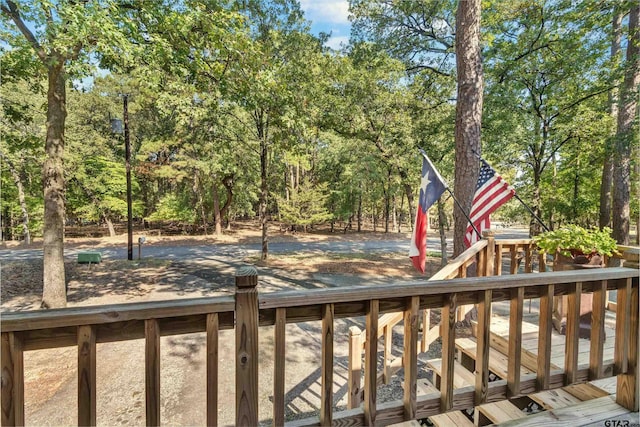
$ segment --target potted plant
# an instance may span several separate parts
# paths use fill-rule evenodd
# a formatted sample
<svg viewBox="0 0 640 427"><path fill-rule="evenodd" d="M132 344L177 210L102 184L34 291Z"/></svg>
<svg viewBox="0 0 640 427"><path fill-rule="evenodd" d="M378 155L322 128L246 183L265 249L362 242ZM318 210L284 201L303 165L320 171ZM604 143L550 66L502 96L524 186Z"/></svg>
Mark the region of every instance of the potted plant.
<svg viewBox="0 0 640 427"><path fill-rule="evenodd" d="M605 257L617 254L617 243L611 236L611 229L605 227L601 230L596 228L588 229L575 225L568 225L560 229L544 232L533 238L533 242L538 246L539 251L543 254L550 254L554 256L554 271L586 268L603 267L605 263ZM580 319L579 334L581 338L590 338L591 330L591 315L593 294L583 292L580 303ZM559 296L554 298L553 316L552 320L555 328L562 334L566 334L566 320L567 296Z"/></svg>
<svg viewBox="0 0 640 427"><path fill-rule="evenodd" d="M537 245L541 253L553 255L555 263L570 263L587 266L602 266L604 262L604 257L617 254L617 243L611 236L611 229L606 227L601 230L596 228L586 229L577 225L568 225L560 229L544 232L533 238L534 243Z"/></svg>

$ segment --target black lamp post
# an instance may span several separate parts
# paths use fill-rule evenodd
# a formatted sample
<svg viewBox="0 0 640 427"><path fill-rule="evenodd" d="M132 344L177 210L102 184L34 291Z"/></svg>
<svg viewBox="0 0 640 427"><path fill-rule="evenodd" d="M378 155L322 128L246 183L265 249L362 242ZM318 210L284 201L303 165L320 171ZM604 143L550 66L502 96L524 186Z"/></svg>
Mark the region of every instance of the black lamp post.
<svg viewBox="0 0 640 427"><path fill-rule="evenodd" d="M133 260L133 240L132 217L132 203L131 182L131 178L130 155L131 157L129 130L128 125L128 94L123 94L123 108L124 130L123 127L123 121L119 119L111 119L111 126L114 133L120 134L124 133L125 151L126 181L127 203L127 221L128 243L128 260Z"/></svg>

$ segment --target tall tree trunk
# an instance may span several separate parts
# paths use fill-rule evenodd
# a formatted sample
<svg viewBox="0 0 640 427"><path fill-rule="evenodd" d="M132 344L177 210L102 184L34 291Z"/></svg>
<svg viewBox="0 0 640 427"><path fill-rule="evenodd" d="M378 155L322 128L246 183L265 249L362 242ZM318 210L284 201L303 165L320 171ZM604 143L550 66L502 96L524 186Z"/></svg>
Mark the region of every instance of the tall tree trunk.
<svg viewBox="0 0 640 427"><path fill-rule="evenodd" d="M476 185L479 169L479 163L474 152L481 153L481 121L483 98L483 80L480 44L480 26L481 4L480 0L459 1L456 16L456 40L457 90L455 144L455 193L464 210L469 214ZM457 206L454 210L454 257L464 251L464 237L468 223L465 214Z"/></svg>
<svg viewBox="0 0 640 427"><path fill-rule="evenodd" d="M409 182L408 175L404 169L399 169L399 176L400 174L402 184L404 188L407 199L408 204L409 218L409 223L412 232L415 219L415 212L413 207L414 195L413 190L414 190L413 186Z"/></svg>
<svg viewBox="0 0 640 427"><path fill-rule="evenodd" d="M208 234L207 215L204 200L204 189L199 175L197 170L194 170L194 182L193 189L196 194L198 205L200 212L200 217L202 222L204 235L207 236Z"/></svg>
<svg viewBox="0 0 640 427"><path fill-rule="evenodd" d="M638 23L640 12L640 5L634 5L629 14L629 38L626 57L626 69L624 81L620 93L620 101L617 125L616 144L614 159L614 172L613 211L612 215L613 223L613 236L619 244L628 244L629 240L630 206L630 177L631 149L633 138L637 138L638 131L634 126L634 119L637 113L638 86L640 85L640 29Z"/></svg>
<svg viewBox="0 0 640 427"><path fill-rule="evenodd" d="M574 166L574 180L573 184L572 207L572 222L576 222L578 215L578 204L580 176L580 159L578 154L578 156Z"/></svg>
<svg viewBox="0 0 640 427"><path fill-rule="evenodd" d="M115 228L113 222L109 216L105 213L103 213L103 219L105 222L107 226L109 232L109 236L111 237L115 237L116 233Z"/></svg>
<svg viewBox="0 0 640 427"><path fill-rule="evenodd" d="M599 226L601 229L610 225L611 223L613 171L614 151L614 142L613 138L607 138L605 148L605 155L602 174L600 194L599 221ZM611 54L612 68L616 68L620 66L621 28L622 22L622 14L618 7L614 5L616 9L612 22L612 33ZM612 88L609 92L609 107L611 116L617 121L618 109L618 88Z"/></svg>
<svg viewBox="0 0 640 427"><path fill-rule="evenodd" d="M63 173L64 131L66 116L66 97L65 74L63 62L60 58L55 64L49 65L48 74L48 100L45 149L46 157L43 167L44 207L43 248L43 291L42 308L57 308L66 307L65 273L64 264L64 177Z"/></svg>
<svg viewBox="0 0 640 427"><path fill-rule="evenodd" d="M362 231L362 196L360 193L358 197L357 217L357 231L360 232Z"/></svg>
<svg viewBox="0 0 640 427"><path fill-rule="evenodd" d="M22 217L22 221L24 244L29 245L31 242L31 238L29 226L29 218L25 195L24 188L20 175L20 174L11 160L6 157L0 152L0 158L4 158L6 163L8 167L13 180L17 188L19 205L21 210Z"/></svg>
<svg viewBox="0 0 640 427"><path fill-rule="evenodd" d="M261 178L259 204L259 214L262 236L262 245L261 260L266 261L268 258L268 245L267 214L268 192L268 182L267 178L268 164L268 145L266 140L266 136L263 135L260 140L260 162Z"/></svg>
<svg viewBox="0 0 640 427"><path fill-rule="evenodd" d="M218 236L222 235L222 218L220 206L220 200L218 186L218 182L215 176L213 182L212 187L213 209L214 213L215 231L215 235Z"/></svg>
<svg viewBox="0 0 640 427"><path fill-rule="evenodd" d="M384 232L387 233L389 232L390 212L390 171L387 181L387 187L385 190L385 184L383 181L382 185L384 193L384 203L385 201L384 210L384 215L385 221L384 228Z"/></svg>

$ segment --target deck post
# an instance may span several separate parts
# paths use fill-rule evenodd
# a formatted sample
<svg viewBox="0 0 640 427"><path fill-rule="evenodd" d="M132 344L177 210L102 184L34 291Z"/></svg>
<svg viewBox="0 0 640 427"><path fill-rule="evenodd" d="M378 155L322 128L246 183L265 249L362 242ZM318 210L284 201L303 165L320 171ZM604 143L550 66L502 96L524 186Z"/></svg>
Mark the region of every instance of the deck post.
<svg viewBox="0 0 640 427"><path fill-rule="evenodd" d="M244 266L239 269L235 276L236 291L235 295L236 337L236 426L258 426L258 420L258 302L257 287L258 279L257 270L252 266Z"/></svg>

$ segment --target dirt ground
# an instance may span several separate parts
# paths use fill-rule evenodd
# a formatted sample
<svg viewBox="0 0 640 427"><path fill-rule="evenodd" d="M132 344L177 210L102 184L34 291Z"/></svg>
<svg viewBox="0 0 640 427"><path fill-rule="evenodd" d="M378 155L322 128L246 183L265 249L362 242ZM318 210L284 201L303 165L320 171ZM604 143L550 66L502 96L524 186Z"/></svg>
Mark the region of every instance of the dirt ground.
<svg viewBox="0 0 640 427"><path fill-rule="evenodd" d="M222 264L204 266L200 263L189 263L164 259L145 258L131 262L117 259L106 259L98 265L81 265L72 260L64 262L68 289L68 306L110 304L187 297L210 296L232 292L233 270ZM309 279L316 274L365 275L391 279L403 279L429 277L439 269L440 258L428 257L425 277L414 269L405 253L369 253L337 254L303 252L296 254L271 254L268 262L260 261L257 256L248 256L238 261L275 271L282 271L284 276L290 276L294 270L298 280ZM42 293L42 262L38 260L16 260L2 263L0 267L0 311L17 311L38 309ZM243 224L231 231L225 231L222 236L164 236L161 231L152 231L147 239L155 246L180 246L213 244L260 243L260 233L256 226ZM410 234L370 232L356 233L331 233L324 231L315 233L295 234L281 232L277 226L272 226L269 242L301 242L385 240L403 238L410 239ZM65 247L69 249L98 249L117 245L126 246L126 234L114 237L86 238L70 238L65 240ZM37 240L28 246L15 242L4 242L4 250L41 248L41 242ZM261 291L268 291L269 287L265 285Z"/></svg>
<svg viewBox="0 0 640 427"><path fill-rule="evenodd" d="M65 262L69 307L222 295L233 293L233 271L224 265L186 262L149 258L138 261L107 260L97 265L79 265L72 261ZM205 418L206 341L203 333L161 338L161 418L164 425L203 425ZM75 425L77 385L76 348L70 347L25 352L25 408L27 425ZM97 394L98 425L144 425L144 340L98 344ZM250 256L243 260L269 270L285 278L281 283L266 282L259 285L265 289L295 288L297 283L307 280L318 274L366 275L386 279L419 277L404 253L338 254L300 253L295 255L273 255L267 265ZM288 421L315 415L320 407L320 367L321 333L319 321L287 326L286 386L285 406ZM1 264L1 311L38 310L42 291L42 261L12 261ZM221 331L219 355L220 376L218 412L221 425L233 425L235 408L234 385L234 331ZM335 325L334 410L346 410L349 326L364 328L364 318L337 320ZM272 408L273 328L260 328L260 385L259 408L261 424L269 426ZM220 237L152 236L153 245L200 245L210 243L256 243L260 241L259 232L250 228L239 228ZM330 234L324 233L290 235L273 229L270 241L300 241L397 239L399 234L369 233ZM126 235L113 238L75 238L66 240L66 248L98 248L126 243ZM397 375L392 382L379 388L379 402L402 397L402 377ZM394 329L393 354L400 357L402 350L402 324ZM439 269L440 258L428 258L427 277ZM440 342L435 342L429 353L421 356L421 361L438 355ZM6 251L17 248L16 244L5 244ZM41 243L36 241L30 246L37 249Z"/></svg>

